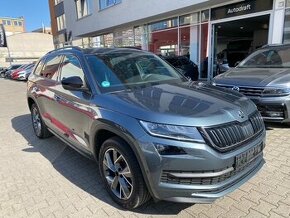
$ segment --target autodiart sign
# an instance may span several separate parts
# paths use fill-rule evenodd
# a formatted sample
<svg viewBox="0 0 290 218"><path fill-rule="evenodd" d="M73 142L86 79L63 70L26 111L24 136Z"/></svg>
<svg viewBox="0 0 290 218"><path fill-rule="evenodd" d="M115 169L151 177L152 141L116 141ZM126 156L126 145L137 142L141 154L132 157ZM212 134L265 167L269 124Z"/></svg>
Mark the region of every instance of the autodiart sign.
<svg viewBox="0 0 290 218"><path fill-rule="evenodd" d="M239 7L230 8L227 10L227 14L231 14L240 12L247 11L251 10L252 6L251 4L246 4L248 5L243 5Z"/></svg>
<svg viewBox="0 0 290 218"><path fill-rule="evenodd" d="M273 0L247 0L249 1L244 1L240 3L233 4L224 6L223 7L213 8L211 11L211 20L215 20L220 19L237 16L253 13L269 10L271 10L273 6Z"/></svg>

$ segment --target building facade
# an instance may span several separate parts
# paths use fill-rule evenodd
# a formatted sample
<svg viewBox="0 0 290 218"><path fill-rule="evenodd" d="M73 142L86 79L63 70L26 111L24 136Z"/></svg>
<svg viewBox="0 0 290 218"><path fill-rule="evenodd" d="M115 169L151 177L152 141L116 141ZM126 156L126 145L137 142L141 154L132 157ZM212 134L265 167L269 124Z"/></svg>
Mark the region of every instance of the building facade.
<svg viewBox="0 0 290 218"><path fill-rule="evenodd" d="M160 1L152 0L74 0L50 0L50 6L52 22L52 30L55 46L59 47L69 44L85 47L114 47L135 46L159 55L170 56L186 56L199 66L199 79L209 79L221 72L222 67L232 67L239 61L256 49L266 44L281 43L290 43L290 0L214 0L164 0Z"/></svg>
<svg viewBox="0 0 290 218"><path fill-rule="evenodd" d="M0 24L4 24L3 25L5 29L6 36L10 36L11 35L25 32L25 21L23 17L16 18L6 17L0 17Z"/></svg>
<svg viewBox="0 0 290 218"><path fill-rule="evenodd" d="M7 67L11 64L24 64L32 62L37 60L48 52L54 49L53 38L52 40L52 35L44 33L30 32L26 33L23 33L11 35L7 37L7 44L9 49L5 48L0 48L0 67Z"/></svg>

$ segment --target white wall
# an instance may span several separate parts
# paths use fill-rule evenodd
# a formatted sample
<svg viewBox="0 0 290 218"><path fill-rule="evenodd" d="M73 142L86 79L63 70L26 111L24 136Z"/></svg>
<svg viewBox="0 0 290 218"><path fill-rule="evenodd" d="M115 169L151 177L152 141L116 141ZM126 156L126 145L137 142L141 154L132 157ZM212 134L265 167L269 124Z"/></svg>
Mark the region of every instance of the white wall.
<svg viewBox="0 0 290 218"><path fill-rule="evenodd" d="M118 27L125 24L129 25L134 22L134 25L154 20L159 20L180 13L188 13L207 7L211 4L214 5L225 2L229 4L238 0L231 1L221 0L124 0L119 4L100 11L99 10L98 0L93 1L93 13L90 15L77 21L77 17L75 5L75 1L69 0L64 0L64 10L66 15L67 29L68 31L72 31L73 37L93 33L100 34L109 31L115 27Z"/></svg>
<svg viewBox="0 0 290 218"><path fill-rule="evenodd" d="M25 63L30 62L39 58L48 52L54 49L53 40L52 35L48 34L40 33L22 33L18 34L15 34L7 37L7 42L10 52L10 57L14 58L15 60L16 61ZM8 52L7 48L1 48L0 51L0 66L8 66L9 64L10 63L6 62L6 58L8 58Z"/></svg>

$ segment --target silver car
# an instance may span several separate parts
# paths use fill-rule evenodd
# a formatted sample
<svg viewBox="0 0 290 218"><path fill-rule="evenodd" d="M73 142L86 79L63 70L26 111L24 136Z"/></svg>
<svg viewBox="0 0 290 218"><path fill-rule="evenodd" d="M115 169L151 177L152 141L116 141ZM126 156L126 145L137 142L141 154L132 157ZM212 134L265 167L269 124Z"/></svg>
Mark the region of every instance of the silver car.
<svg viewBox="0 0 290 218"><path fill-rule="evenodd" d="M261 114L265 121L285 123L290 123L290 45L269 45L271 46L266 46L258 50L249 56L235 68L229 70L229 71L214 78L213 85L231 89L239 92L245 95L253 101L257 106Z"/></svg>

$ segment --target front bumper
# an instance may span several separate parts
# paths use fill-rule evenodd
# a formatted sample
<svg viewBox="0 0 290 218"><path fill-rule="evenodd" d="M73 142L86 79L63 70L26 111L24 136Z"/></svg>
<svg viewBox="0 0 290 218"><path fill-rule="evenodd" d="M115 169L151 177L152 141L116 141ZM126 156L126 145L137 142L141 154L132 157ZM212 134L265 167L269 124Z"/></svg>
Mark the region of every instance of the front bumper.
<svg viewBox="0 0 290 218"><path fill-rule="evenodd" d="M261 114L263 118L266 122L290 123L290 96L285 96L283 97L249 97L257 106L257 107Z"/></svg>
<svg viewBox="0 0 290 218"><path fill-rule="evenodd" d="M210 203L219 198L233 191L247 181L259 171L264 164L263 153L259 153L251 162L241 169L236 170L235 165L236 157L241 154L262 143L264 146L265 140L265 131L256 138L233 151L225 153L218 152L211 147L205 144L182 142L145 136L141 138L139 142L145 155L146 163L149 169L149 174L151 182L151 191L156 199L176 202L193 203ZM188 154L178 155L159 155L153 144L144 142L153 140L157 143L180 147ZM176 176L180 178L167 179L169 174Z"/></svg>

